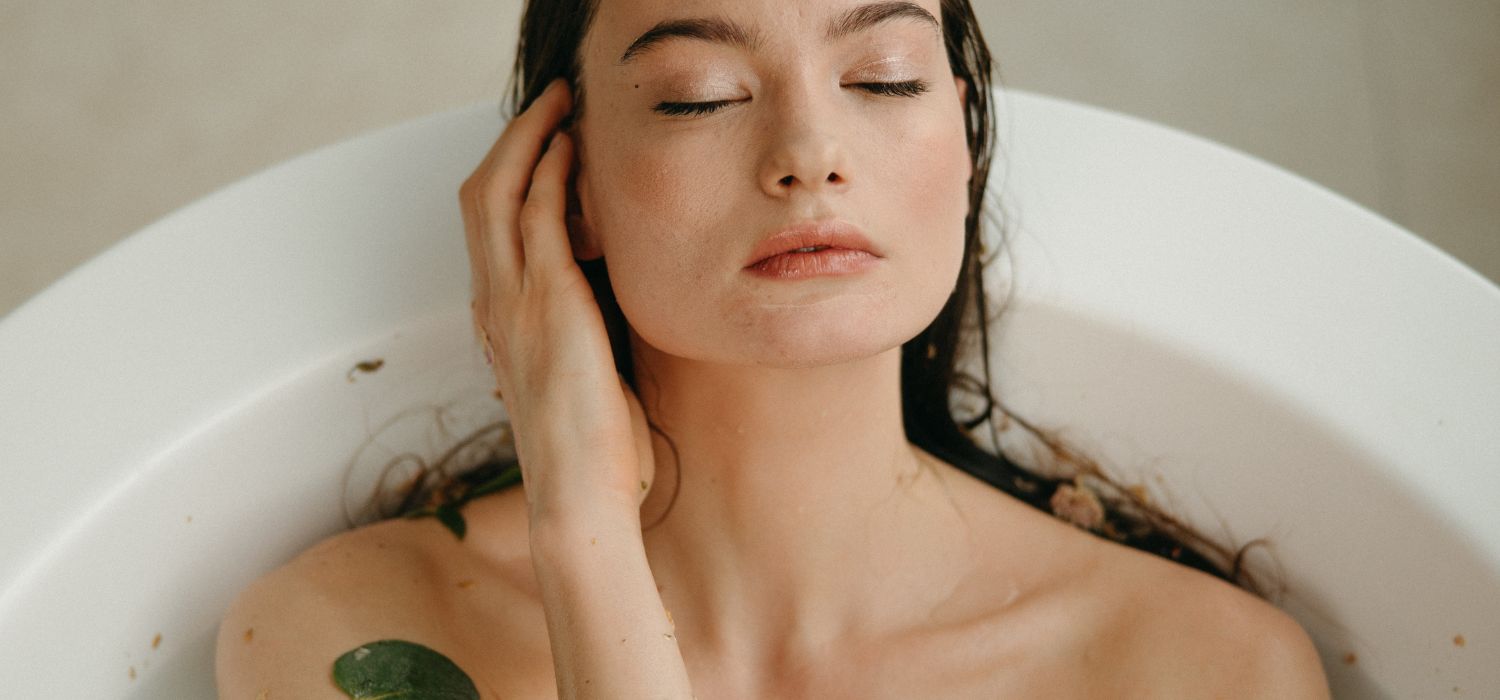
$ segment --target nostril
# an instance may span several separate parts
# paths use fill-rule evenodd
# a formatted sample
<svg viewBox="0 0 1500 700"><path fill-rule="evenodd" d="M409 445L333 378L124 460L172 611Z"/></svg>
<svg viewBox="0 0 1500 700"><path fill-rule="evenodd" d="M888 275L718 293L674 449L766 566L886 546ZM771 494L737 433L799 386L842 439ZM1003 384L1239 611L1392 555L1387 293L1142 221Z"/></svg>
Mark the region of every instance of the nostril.
<svg viewBox="0 0 1500 700"><path fill-rule="evenodd" d="M781 186L789 186L798 180L795 175L788 175L779 179L778 182ZM831 172L826 178L826 182L838 184L843 182L843 178L836 172Z"/></svg>

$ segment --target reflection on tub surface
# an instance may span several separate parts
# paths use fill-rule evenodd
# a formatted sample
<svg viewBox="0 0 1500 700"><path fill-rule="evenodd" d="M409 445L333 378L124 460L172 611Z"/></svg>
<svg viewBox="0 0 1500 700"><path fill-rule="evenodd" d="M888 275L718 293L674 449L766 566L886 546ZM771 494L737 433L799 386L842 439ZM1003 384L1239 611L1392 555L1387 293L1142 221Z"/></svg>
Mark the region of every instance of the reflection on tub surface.
<svg viewBox="0 0 1500 700"><path fill-rule="evenodd" d="M1403 493L1377 455L1366 454L1298 407L1248 384L1229 368L1203 363L1131 331L1056 308L1018 305L1008 309L997 364L999 390L1016 413L1050 427L1126 480L1160 472L1160 499L1211 535L1220 535L1213 512L1223 515L1237 544L1261 535L1271 538L1289 589L1283 602L1314 636L1339 697L1401 696L1500 686L1500 673L1479 661L1493 656L1497 575L1443 519ZM6 658L28 653L36 673L15 680L20 697L211 697L213 635L221 612L247 583L343 525L342 476L351 459L389 417L446 403L468 406L473 425L501 416L463 311L419 322L310 366L227 412L137 470L135 477L63 542L25 583L4 621L6 629L26 631L24 648L11 634L3 644ZM437 427L381 437L387 448L435 456L448 446ZM345 381L354 360L384 357L382 371ZM154 651L149 642L158 631L166 641ZM108 581L112 595L98 596L99 582ZM1467 635L1463 648L1451 643L1458 632ZM1358 664L1342 663L1349 652L1358 653ZM80 657L107 661L78 667ZM449 425L455 441L465 428Z"/></svg>
<svg viewBox="0 0 1500 700"><path fill-rule="evenodd" d="M1474 541L1452 527L1449 519L1406 491L1389 460L1353 443L1325 421L1222 366L1200 360L1123 327L1055 307L1024 305L1011 309L1001 322L1005 345L996 389L1019 414L1049 427L1069 427L1062 435L1127 478L1152 483L1158 473L1165 478L1168 505L1214 537L1221 517L1236 545L1260 537L1270 538L1274 563L1253 548L1252 564L1281 577L1287 590L1277 603L1297 618L1314 638L1337 697L1371 698L1451 695L1454 687L1475 691L1500 687L1500 673L1468 639L1462 647L1452 642L1456 634L1481 632L1492 646L1500 617L1500 565L1486 560Z"/></svg>

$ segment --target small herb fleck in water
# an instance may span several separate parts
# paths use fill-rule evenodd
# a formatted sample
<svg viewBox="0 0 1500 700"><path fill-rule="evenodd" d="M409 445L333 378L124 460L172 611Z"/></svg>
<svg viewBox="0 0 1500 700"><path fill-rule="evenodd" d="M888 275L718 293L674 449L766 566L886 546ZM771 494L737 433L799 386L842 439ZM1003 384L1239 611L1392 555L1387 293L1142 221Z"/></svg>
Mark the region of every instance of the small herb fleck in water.
<svg viewBox="0 0 1500 700"><path fill-rule="evenodd" d="M372 373L378 370L383 366L384 360L380 358L372 360L362 361L356 364L346 375L346 380L351 383L354 381L354 372Z"/></svg>

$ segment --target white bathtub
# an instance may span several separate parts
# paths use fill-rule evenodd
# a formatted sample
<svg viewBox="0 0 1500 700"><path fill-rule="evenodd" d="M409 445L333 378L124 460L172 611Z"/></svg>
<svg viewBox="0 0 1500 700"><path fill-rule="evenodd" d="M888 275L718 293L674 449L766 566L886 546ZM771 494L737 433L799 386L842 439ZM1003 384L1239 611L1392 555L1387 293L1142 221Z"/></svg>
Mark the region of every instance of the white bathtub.
<svg viewBox="0 0 1500 700"><path fill-rule="evenodd" d="M1282 603L1315 637L1338 697L1496 697L1500 689L1500 347L1500 290L1432 246L1315 184L1203 139L1089 107L1009 90L997 97L1003 142L991 186L1011 216L1017 301L997 325L998 390L1018 413L1061 434L1128 482L1138 480L1206 533L1242 542L1268 535L1288 589ZM0 321L0 671L7 697L124 698L212 697L213 633L222 609L247 582L343 525L344 474L364 478L398 451L434 456L459 436L500 414L468 325L468 272L455 190L501 129L493 104L433 116L311 153L222 190L135 234ZM1000 292L1009 270L1003 257L991 277ZM379 371L348 373L357 363L378 358Z"/></svg>

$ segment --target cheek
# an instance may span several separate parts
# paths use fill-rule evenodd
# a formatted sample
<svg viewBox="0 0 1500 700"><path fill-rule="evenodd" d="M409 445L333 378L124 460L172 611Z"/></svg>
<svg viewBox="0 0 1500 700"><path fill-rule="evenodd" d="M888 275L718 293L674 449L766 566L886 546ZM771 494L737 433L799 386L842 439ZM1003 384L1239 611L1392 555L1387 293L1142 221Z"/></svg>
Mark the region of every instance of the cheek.
<svg viewBox="0 0 1500 700"><path fill-rule="evenodd" d="M593 188L589 201L607 253L619 258L637 254L659 255L683 253L682 244L712 219L715 210L709 203L724 202L714 188L720 186L724 170L711 148L702 153L690 143L648 143L630 140L607 144L591 169L592 181L610 183L607 188Z"/></svg>
<svg viewBox="0 0 1500 700"><path fill-rule="evenodd" d="M714 161L676 148L647 147L641 144L628 144L598 159L590 170L591 181L609 183L608 187L591 187L583 206L607 261L612 286L621 307L637 332L658 347L677 345L668 338L701 334L701 329L686 328L688 320L717 315L702 307L707 301L704 295L684 292L717 289L725 284L711 273L724 263L712 258L724 251L703 244L701 232L715 230L725 199L713 190L722 184L713 168L693 167L693 163Z"/></svg>
<svg viewBox="0 0 1500 700"><path fill-rule="evenodd" d="M960 222L967 215L968 201L968 183L971 164L962 122L956 125L946 120L939 123L916 127L910 130L900 142L899 152L900 172L905 180L906 203L915 211L938 217L934 221L951 222L956 216Z"/></svg>
<svg viewBox="0 0 1500 700"><path fill-rule="evenodd" d="M940 120L933 124L910 130L895 151L898 162L891 163L899 183L891 192L891 199L900 209L887 211L894 221L900 221L908 235L903 235L901 241L909 257L924 267L912 273L933 277L932 283L945 285L945 289L951 289L962 263L965 226L969 205L969 175L971 164L962 122L955 125L950 120Z"/></svg>

